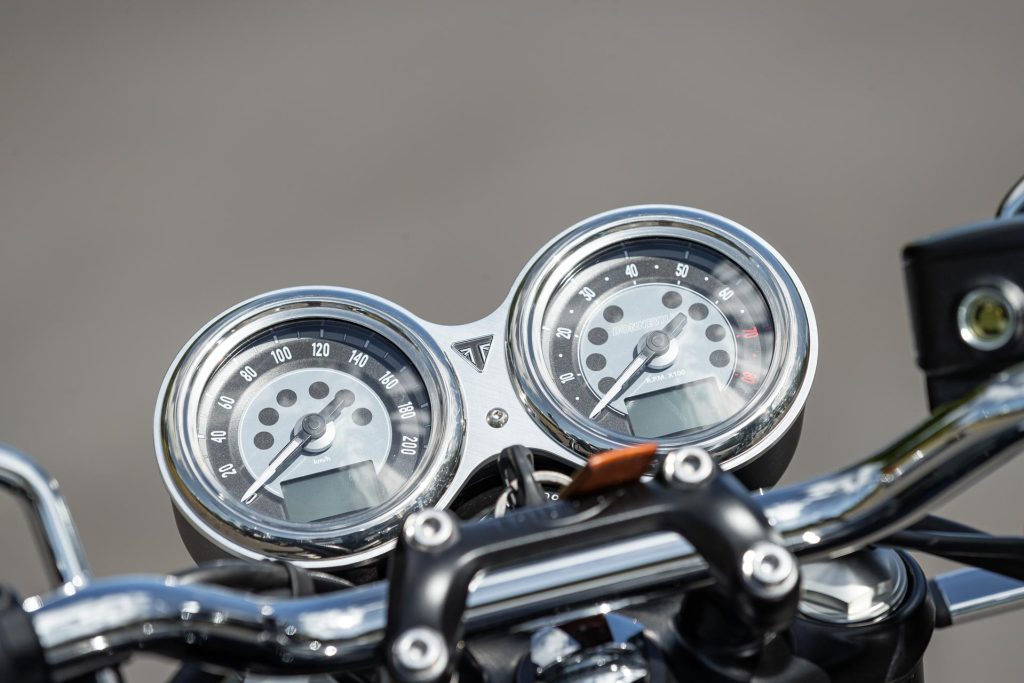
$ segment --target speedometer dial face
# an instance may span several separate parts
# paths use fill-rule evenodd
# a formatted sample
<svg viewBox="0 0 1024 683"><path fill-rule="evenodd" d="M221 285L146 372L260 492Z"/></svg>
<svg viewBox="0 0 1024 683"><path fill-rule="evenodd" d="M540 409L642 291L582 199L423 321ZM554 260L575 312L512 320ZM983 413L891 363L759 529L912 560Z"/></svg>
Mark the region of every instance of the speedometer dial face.
<svg viewBox="0 0 1024 683"><path fill-rule="evenodd" d="M200 535L184 537L193 553L207 558L224 552L246 558L284 557L308 567L331 568L367 562L392 548L402 519L412 511L439 504L459 466L464 425L459 385L440 348L412 316L388 302L349 289L309 287L270 292L231 309L203 329L183 350L167 374L157 411L157 446L161 471L177 511Z"/></svg>
<svg viewBox="0 0 1024 683"><path fill-rule="evenodd" d="M555 292L542 318L541 350L555 389L581 419L591 420L612 432L652 439L688 433L721 424L741 411L752 399L765 380L773 357L774 323L766 302L756 284L734 262L707 246L690 241L654 238L622 244L592 256L567 278Z"/></svg>
<svg viewBox="0 0 1024 683"><path fill-rule="evenodd" d="M273 328L250 340L213 374L199 406L199 433L203 463L227 499L269 518L306 523L327 523L347 514L374 508L401 491L418 467L431 434L431 402L422 378L408 357L381 334L349 322L313 318Z"/></svg>

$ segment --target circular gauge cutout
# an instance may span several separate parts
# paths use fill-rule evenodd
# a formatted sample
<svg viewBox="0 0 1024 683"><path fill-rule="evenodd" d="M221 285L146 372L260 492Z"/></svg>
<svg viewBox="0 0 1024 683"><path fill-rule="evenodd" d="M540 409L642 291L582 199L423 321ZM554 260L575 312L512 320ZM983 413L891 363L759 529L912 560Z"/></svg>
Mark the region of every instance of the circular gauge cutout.
<svg viewBox="0 0 1024 683"><path fill-rule="evenodd" d="M581 223L557 238L528 270L514 299L509 331L511 369L521 396L537 422L565 445L583 454L655 440L663 451L683 445L699 445L708 449L730 468L750 461L779 441L798 418L812 378L816 354L816 334L810 304L794 273L773 249L743 227L714 214L681 207L649 206L610 212Z"/></svg>
<svg viewBox="0 0 1024 683"><path fill-rule="evenodd" d="M353 564L386 552L393 544L399 521L408 512L438 503L457 466L462 430L461 405L456 382L441 352L407 314L385 302L357 292L305 288L272 293L238 306L209 325L185 348L167 376L157 412L157 444L161 469L177 510L204 539L227 553L244 557L284 556L305 566L330 567Z"/></svg>

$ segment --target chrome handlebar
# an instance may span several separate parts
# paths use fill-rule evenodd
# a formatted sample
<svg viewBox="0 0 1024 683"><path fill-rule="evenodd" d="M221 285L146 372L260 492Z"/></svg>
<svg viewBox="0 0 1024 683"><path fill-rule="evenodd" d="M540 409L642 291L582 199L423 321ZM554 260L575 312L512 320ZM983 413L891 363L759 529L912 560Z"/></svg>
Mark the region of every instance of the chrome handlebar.
<svg viewBox="0 0 1024 683"><path fill-rule="evenodd" d="M387 603L387 582L379 582L329 595L297 599L270 599L246 596L227 590L177 583L174 578L142 576L95 581L24 601L55 677L62 679L99 667L116 654L143 647L152 651L267 672L296 674L335 671L346 666L372 663L384 633ZM1024 450L1024 365L1004 372L957 404L944 408L884 450L852 467L804 483L770 491L756 499L791 551L808 561L845 555L913 523L932 508ZM684 538L668 532L554 556L544 561L481 574L469 596L465 620L467 634L538 618L555 609L591 607L613 595L629 601L671 584L679 591L707 580L706 565ZM58 496L35 495L42 517L68 522L47 541L58 567L85 566L67 513L44 510L51 503L60 509L64 503ZM0 469L24 456L0 449ZM40 482L28 480L21 489L34 491Z"/></svg>
<svg viewBox="0 0 1024 683"><path fill-rule="evenodd" d="M66 586L66 591L71 592L85 585L91 576L80 539L69 510L56 482L34 460L15 450L0 444L0 483L29 505L36 538L49 560L48 566L57 582Z"/></svg>

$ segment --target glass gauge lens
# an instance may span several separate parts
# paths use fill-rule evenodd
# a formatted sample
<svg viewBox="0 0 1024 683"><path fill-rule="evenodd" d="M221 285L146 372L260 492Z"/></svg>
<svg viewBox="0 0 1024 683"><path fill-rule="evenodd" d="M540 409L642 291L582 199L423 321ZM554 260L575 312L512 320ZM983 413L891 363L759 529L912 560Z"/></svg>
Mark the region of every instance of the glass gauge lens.
<svg viewBox="0 0 1024 683"><path fill-rule="evenodd" d="M198 405L197 431L200 465L223 499L267 519L306 524L330 524L345 516L375 509L402 492L419 466L432 432L431 401L424 381L413 363L397 346L377 332L349 321L309 318L272 327L243 342L210 376Z"/></svg>
<svg viewBox="0 0 1024 683"><path fill-rule="evenodd" d="M549 383L579 417L618 434L650 439L689 434L716 427L736 416L752 401L769 374L775 342L774 322L764 296L753 280L736 263L709 246L684 239L650 238L622 243L589 256L557 284L541 318L540 348Z"/></svg>

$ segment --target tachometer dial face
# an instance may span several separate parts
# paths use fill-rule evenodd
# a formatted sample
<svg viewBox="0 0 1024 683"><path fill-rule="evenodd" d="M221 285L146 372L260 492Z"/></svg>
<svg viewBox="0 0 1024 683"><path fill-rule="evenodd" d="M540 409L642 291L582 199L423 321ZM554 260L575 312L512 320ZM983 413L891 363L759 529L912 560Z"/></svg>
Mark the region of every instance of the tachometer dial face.
<svg viewBox="0 0 1024 683"><path fill-rule="evenodd" d="M710 247L690 241L655 238L625 243L591 256L557 287L542 317L541 350L552 385L578 416L620 434L653 439L693 432L721 424L741 411L754 397L766 378L772 359L775 336L773 318L757 285L733 262Z"/></svg>
<svg viewBox="0 0 1024 683"><path fill-rule="evenodd" d="M727 467L740 467L768 451L797 425L813 373L816 356L815 327L808 298L792 270L773 248L747 229L723 217L693 208L665 205L635 206L600 214L577 224L552 241L527 269L516 290L509 319L509 361L515 388L535 422L563 445L582 455L653 440L662 452L688 444L706 448Z"/></svg>
<svg viewBox="0 0 1024 683"><path fill-rule="evenodd" d="M402 490L418 467L431 434L431 402L422 377L409 358L381 334L349 322L313 318L275 327L251 339L212 375L199 406L198 432L202 462L227 499L269 518L306 523L321 523L378 506Z"/></svg>

